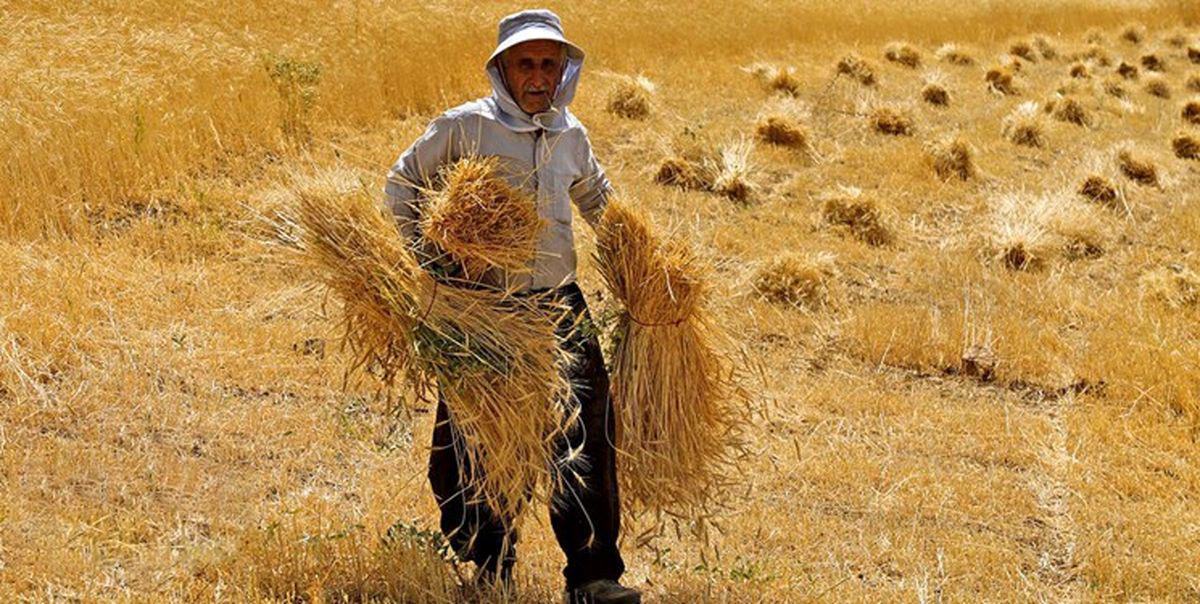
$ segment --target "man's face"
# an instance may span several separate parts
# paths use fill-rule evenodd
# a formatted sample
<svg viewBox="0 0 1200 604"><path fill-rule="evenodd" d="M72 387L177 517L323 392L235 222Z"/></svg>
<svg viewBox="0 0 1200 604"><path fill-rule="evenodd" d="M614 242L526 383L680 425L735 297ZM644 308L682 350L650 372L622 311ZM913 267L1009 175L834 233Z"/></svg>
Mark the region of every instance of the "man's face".
<svg viewBox="0 0 1200 604"><path fill-rule="evenodd" d="M512 47L501 56L501 61L509 91L523 111L531 115L549 110L564 68L565 56L561 43L550 40L531 40Z"/></svg>

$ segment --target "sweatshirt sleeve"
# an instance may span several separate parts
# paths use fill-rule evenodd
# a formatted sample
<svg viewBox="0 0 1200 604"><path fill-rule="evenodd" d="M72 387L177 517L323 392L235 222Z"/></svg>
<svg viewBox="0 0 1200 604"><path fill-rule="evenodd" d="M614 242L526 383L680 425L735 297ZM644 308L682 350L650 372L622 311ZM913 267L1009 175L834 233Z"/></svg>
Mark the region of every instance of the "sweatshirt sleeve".
<svg viewBox="0 0 1200 604"><path fill-rule="evenodd" d="M600 217L613 191L605 172L596 159L592 149L590 141L585 130L582 139L582 175L571 185L570 195L581 215L593 229L597 226Z"/></svg>
<svg viewBox="0 0 1200 604"><path fill-rule="evenodd" d="M400 233L408 239L415 241L417 224L419 220L421 199L422 195L420 189L429 187L439 168L453 159L452 133L456 122L451 116L442 115L432 121L424 133L403 152L388 172L384 189L385 196L384 203L395 217Z"/></svg>

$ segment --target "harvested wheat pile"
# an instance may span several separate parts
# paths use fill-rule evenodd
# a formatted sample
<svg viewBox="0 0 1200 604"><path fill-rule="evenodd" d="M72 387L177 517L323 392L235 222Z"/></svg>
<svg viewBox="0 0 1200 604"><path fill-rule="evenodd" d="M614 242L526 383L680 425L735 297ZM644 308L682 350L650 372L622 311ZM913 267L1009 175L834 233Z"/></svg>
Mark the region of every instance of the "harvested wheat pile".
<svg viewBox="0 0 1200 604"><path fill-rule="evenodd" d="M1015 56L1032 63L1037 62L1038 58L1032 43L1026 40L1017 40L1010 43L1008 51L1011 55Z"/></svg>
<svg viewBox="0 0 1200 604"><path fill-rule="evenodd" d="M789 67L784 69L777 70L767 81L767 85L770 90L791 96L798 96L801 92L801 83L795 75L794 69Z"/></svg>
<svg viewBox="0 0 1200 604"><path fill-rule="evenodd" d="M1087 201L1114 210L1122 209L1126 206L1124 191L1111 179L1101 174L1090 174L1083 179L1077 189L1077 194Z"/></svg>
<svg viewBox="0 0 1200 604"><path fill-rule="evenodd" d="M1086 30L1083 37L1083 41L1089 44L1093 44L1097 45L1104 44L1106 41L1105 33L1101 29L1093 27Z"/></svg>
<svg viewBox="0 0 1200 604"><path fill-rule="evenodd" d="M1123 84L1122 80L1113 76L1109 76L1103 80L1100 86L1103 92L1108 95L1118 99L1126 99L1128 96L1128 91Z"/></svg>
<svg viewBox="0 0 1200 604"><path fill-rule="evenodd" d="M642 120L648 117L652 112L652 105L650 99L654 89L653 83L643 76L638 76L634 78L622 78L609 94L606 108L611 113L625 119Z"/></svg>
<svg viewBox="0 0 1200 604"><path fill-rule="evenodd" d="M1171 96L1171 89L1169 84L1166 79L1160 76L1153 76L1146 79L1143 89L1148 94L1152 96L1168 100Z"/></svg>
<svg viewBox="0 0 1200 604"><path fill-rule="evenodd" d="M833 257L825 254L803 255L789 253L776 256L756 269L753 278L753 287L760 296L769 301L814 310L826 307L831 301L831 292L830 283L835 274Z"/></svg>
<svg viewBox="0 0 1200 604"><path fill-rule="evenodd" d="M872 246L882 246L890 244L896 239L881 207L874 196L864 194L859 188L846 188L839 194L827 196L822 206L822 216L827 223L846 230L854 237Z"/></svg>
<svg viewBox="0 0 1200 604"><path fill-rule="evenodd" d="M1187 56L1190 62L1194 64L1200 64L1200 47L1192 46L1187 49Z"/></svg>
<svg viewBox="0 0 1200 604"><path fill-rule="evenodd" d="M618 421L617 444L622 467L620 488L632 512L666 513L691 519L703 518L730 481L733 455L740 446L745 416L731 364L718 350L725 338L706 312L705 274L696 256L680 241L661 238L643 213L618 200L608 204L597 229L597 264L604 281L623 306L615 327L612 390Z"/></svg>
<svg viewBox="0 0 1200 604"><path fill-rule="evenodd" d="M985 74L985 80L990 90L997 93L1008 96L1017 94L1018 93L1014 79L1014 73L1010 68L1006 67L996 66L988 70Z"/></svg>
<svg viewBox="0 0 1200 604"><path fill-rule="evenodd" d="M973 147L961 136L955 135L935 142L926 146L927 158L937 176L943 180L949 180L955 178L966 181L975 176L974 151Z"/></svg>
<svg viewBox="0 0 1200 604"><path fill-rule="evenodd" d="M1118 66L1116 72L1123 78L1127 80L1134 80L1138 79L1140 72L1139 68L1132 64L1122 61Z"/></svg>
<svg viewBox="0 0 1200 604"><path fill-rule="evenodd" d="M462 435L470 467L480 470L460 478L479 494L479 499L508 518L517 518L526 496L572 472L567 460L555 459L553 443L575 419L564 407L571 388L563 372L569 361L554 330L562 309L536 298L515 298L493 290L465 289L440 284L419 265L374 197L358 192L345 193L320 184L300 190L299 220L303 258L342 304L343 340L360 367L381 367L388 382L400 376L421 392L437 387Z"/></svg>
<svg viewBox="0 0 1200 604"><path fill-rule="evenodd" d="M1045 131L1045 118L1034 102L1024 102L1017 106L1002 122L1002 133L1005 138L1016 145L1040 148L1046 146Z"/></svg>
<svg viewBox="0 0 1200 604"><path fill-rule="evenodd" d="M1076 61L1083 62L1096 67L1109 67L1112 63L1112 58L1108 51L1102 46L1093 44L1080 51L1073 52L1065 57L1068 61Z"/></svg>
<svg viewBox="0 0 1200 604"><path fill-rule="evenodd" d="M1156 165L1150 160L1128 148L1123 148L1118 150L1116 157L1117 166L1124 176L1138 184L1146 186L1157 186L1159 182L1159 177Z"/></svg>
<svg viewBox="0 0 1200 604"><path fill-rule="evenodd" d="M1081 79L1087 79L1091 78L1091 73L1086 64L1082 62L1074 62L1069 68L1069 74L1072 78Z"/></svg>
<svg viewBox="0 0 1200 604"><path fill-rule="evenodd" d="M1054 60L1058 58L1060 54L1056 45L1046 35L1037 35L1032 42L1035 47L1043 60Z"/></svg>
<svg viewBox="0 0 1200 604"><path fill-rule="evenodd" d="M447 166L440 172L442 187L427 192L427 201L422 211L421 228L422 237L459 264L466 279L477 279L490 269L496 268L509 272L528 272L535 253L537 239L545 224L538 214L535 200L527 193L510 185L503 177L498 158L467 157Z"/></svg>
<svg viewBox="0 0 1200 604"><path fill-rule="evenodd" d="M705 166L702 158L694 157L687 155L672 154L663 159L654 177L656 182L664 185L680 187L686 190L708 190L712 184L712 178Z"/></svg>
<svg viewBox="0 0 1200 604"><path fill-rule="evenodd" d="M1194 99L1185 103L1181 109L1180 114L1182 119L1187 123L1193 125L1200 125L1200 99Z"/></svg>
<svg viewBox="0 0 1200 604"><path fill-rule="evenodd" d="M1133 44L1139 44L1145 39L1145 27L1139 24L1130 24L1123 28L1119 36L1121 40Z"/></svg>
<svg viewBox="0 0 1200 604"><path fill-rule="evenodd" d="M949 91L947 89L945 83L946 78L944 74L938 71L930 71L925 74L924 79L924 84L921 90L921 96L923 101L932 105L943 107L948 106L951 100Z"/></svg>
<svg viewBox="0 0 1200 604"><path fill-rule="evenodd" d="M906 42L892 42L885 47L884 54L886 60L911 68L916 68L920 66L922 61L921 54L917 48L911 44Z"/></svg>
<svg viewBox="0 0 1200 604"><path fill-rule="evenodd" d="M1092 117L1084 106L1074 97L1067 96L1053 99L1046 104L1046 108L1052 116L1056 120L1081 126L1092 126Z"/></svg>
<svg viewBox="0 0 1200 604"><path fill-rule="evenodd" d="M912 136L916 130L913 119L907 111L895 106L882 106L874 109L869 117L871 127L876 133L895 136Z"/></svg>
<svg viewBox="0 0 1200 604"><path fill-rule="evenodd" d="M1143 295L1159 301L1173 308L1191 307L1200 305L1200 275L1186 266L1173 263L1147 272L1138 279Z"/></svg>
<svg viewBox="0 0 1200 604"><path fill-rule="evenodd" d="M862 85L870 87L876 85L877 81L874 68L867 61L856 54L852 53L840 59L836 65L836 73L839 75L845 75Z"/></svg>
<svg viewBox="0 0 1200 604"><path fill-rule="evenodd" d="M767 143L791 148L803 151L809 150L811 136L807 127L792 116L784 113L770 112L759 118L755 131L758 138Z"/></svg>
<svg viewBox="0 0 1200 604"><path fill-rule="evenodd" d="M939 47L935 53L935 57L940 61L954 65L961 66L971 66L975 64L975 59L971 54L961 47L952 43L946 43Z"/></svg>
<svg viewBox="0 0 1200 604"><path fill-rule="evenodd" d="M745 139L722 147L716 158L711 160L706 169L709 173L714 175L711 186L713 192L740 203L747 203L752 201L757 189L753 181L754 165L752 160L753 144Z"/></svg>
<svg viewBox="0 0 1200 604"><path fill-rule="evenodd" d="M1141 66L1146 70L1152 72L1162 72L1166 71L1166 67L1164 59L1159 54L1153 53L1149 53L1141 56L1140 61Z"/></svg>
<svg viewBox="0 0 1200 604"><path fill-rule="evenodd" d="M1102 221L1085 206L1071 203L1070 197L1054 192L1035 194L1024 192L1002 193L993 206L992 217L987 234L992 257L1008 269L1016 271L1035 271L1046 267L1050 261L1061 254L1070 259L1091 258L1103 254L1107 236Z"/></svg>
<svg viewBox="0 0 1200 604"><path fill-rule="evenodd" d="M1200 160L1200 140L1189 134L1180 132L1171 140L1172 149L1176 156L1182 159L1193 160Z"/></svg>
<svg viewBox="0 0 1200 604"><path fill-rule="evenodd" d="M1190 91L1195 92L1200 92L1200 74L1193 74L1188 77L1185 83L1185 87Z"/></svg>

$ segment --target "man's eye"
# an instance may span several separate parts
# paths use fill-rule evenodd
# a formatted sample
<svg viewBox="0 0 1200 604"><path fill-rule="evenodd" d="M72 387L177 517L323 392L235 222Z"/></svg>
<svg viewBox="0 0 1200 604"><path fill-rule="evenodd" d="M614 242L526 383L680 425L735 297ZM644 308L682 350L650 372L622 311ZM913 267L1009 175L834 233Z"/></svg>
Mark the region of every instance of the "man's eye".
<svg viewBox="0 0 1200 604"><path fill-rule="evenodd" d="M552 60L545 60L542 65L543 70L551 71L557 69L557 62Z"/></svg>
<svg viewBox="0 0 1200 604"><path fill-rule="evenodd" d="M519 67L523 70L532 70L534 66L533 62L530 60L523 60L519 62Z"/></svg>

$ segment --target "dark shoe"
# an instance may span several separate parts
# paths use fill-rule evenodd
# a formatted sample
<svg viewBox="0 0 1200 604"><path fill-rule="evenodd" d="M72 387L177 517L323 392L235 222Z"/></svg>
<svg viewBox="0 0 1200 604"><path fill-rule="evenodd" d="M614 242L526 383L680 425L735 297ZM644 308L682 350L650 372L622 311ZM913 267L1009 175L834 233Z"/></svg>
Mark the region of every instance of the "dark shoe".
<svg viewBox="0 0 1200 604"><path fill-rule="evenodd" d="M641 604L641 595L639 591L625 587L612 580L604 579L590 582L564 593L564 604Z"/></svg>

